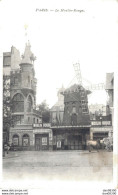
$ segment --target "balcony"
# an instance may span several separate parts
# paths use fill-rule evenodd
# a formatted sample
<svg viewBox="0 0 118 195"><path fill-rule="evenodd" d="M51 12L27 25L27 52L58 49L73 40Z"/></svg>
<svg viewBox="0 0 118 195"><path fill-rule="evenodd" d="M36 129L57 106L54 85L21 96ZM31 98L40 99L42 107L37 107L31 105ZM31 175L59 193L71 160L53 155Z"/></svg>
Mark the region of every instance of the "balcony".
<svg viewBox="0 0 118 195"><path fill-rule="evenodd" d="M40 112L37 110L33 109L33 114L35 114L41 117L42 117Z"/></svg>

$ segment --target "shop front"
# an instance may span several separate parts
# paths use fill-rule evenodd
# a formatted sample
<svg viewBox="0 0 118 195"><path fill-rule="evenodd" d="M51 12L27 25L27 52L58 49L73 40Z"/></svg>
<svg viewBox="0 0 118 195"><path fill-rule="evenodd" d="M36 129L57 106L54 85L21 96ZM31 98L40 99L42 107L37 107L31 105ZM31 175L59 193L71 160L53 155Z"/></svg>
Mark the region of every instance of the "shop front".
<svg viewBox="0 0 118 195"><path fill-rule="evenodd" d="M35 149L36 151L43 150L48 150L49 148L49 138L48 134L35 134Z"/></svg>
<svg viewBox="0 0 118 195"><path fill-rule="evenodd" d="M113 137L113 127L111 123L111 121L92 121L91 123L90 134L90 138L94 140L100 139L101 140L104 138L109 137Z"/></svg>
<svg viewBox="0 0 118 195"><path fill-rule="evenodd" d="M53 129L52 127L53 135L53 150L85 150L86 148L86 142L89 138L90 131L89 128L79 128L75 127L77 128L71 127L69 128L67 127L63 128L55 128Z"/></svg>
<svg viewBox="0 0 118 195"><path fill-rule="evenodd" d="M33 137L34 143L33 141L35 149L37 151L52 150L52 141L53 137L51 128L44 126L46 127L36 128L33 130Z"/></svg>

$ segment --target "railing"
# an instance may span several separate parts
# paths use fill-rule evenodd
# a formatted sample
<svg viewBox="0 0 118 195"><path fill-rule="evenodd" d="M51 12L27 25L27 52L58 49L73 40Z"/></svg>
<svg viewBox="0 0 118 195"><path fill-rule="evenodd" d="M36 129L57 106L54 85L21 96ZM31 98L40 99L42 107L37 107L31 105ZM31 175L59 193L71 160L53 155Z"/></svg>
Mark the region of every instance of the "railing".
<svg viewBox="0 0 118 195"><path fill-rule="evenodd" d="M12 74L20 73L22 71L19 69L12 69L11 71L11 75Z"/></svg>
<svg viewBox="0 0 118 195"><path fill-rule="evenodd" d="M37 110L33 109L33 113L34 113L41 116L41 113Z"/></svg>

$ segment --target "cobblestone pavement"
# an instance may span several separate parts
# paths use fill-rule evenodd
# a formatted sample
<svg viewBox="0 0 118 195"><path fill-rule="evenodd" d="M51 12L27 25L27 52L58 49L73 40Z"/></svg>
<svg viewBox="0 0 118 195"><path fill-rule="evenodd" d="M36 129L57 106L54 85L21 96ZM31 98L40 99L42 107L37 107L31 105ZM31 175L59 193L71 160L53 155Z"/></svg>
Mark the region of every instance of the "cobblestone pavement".
<svg viewBox="0 0 118 195"><path fill-rule="evenodd" d="M98 152L94 151L90 153L87 151L12 151L7 154L3 158L3 178L5 181L8 180L14 180L16 179L21 180L25 179L42 180L56 180L54 179L63 180L68 180L81 181L85 180L94 181L100 181L111 182L112 180L113 153L112 152L102 151Z"/></svg>

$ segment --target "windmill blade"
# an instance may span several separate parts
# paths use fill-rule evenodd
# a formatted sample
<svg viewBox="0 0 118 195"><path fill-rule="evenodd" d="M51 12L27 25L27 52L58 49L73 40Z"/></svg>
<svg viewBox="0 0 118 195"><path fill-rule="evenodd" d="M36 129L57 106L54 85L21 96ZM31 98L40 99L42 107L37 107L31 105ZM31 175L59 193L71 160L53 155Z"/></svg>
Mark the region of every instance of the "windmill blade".
<svg viewBox="0 0 118 195"><path fill-rule="evenodd" d="M74 64L73 64L76 75L77 80L79 85L82 85L82 76L81 75L80 64L78 63Z"/></svg>

